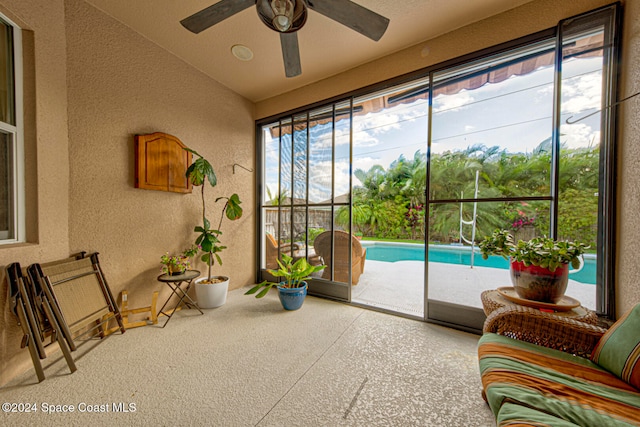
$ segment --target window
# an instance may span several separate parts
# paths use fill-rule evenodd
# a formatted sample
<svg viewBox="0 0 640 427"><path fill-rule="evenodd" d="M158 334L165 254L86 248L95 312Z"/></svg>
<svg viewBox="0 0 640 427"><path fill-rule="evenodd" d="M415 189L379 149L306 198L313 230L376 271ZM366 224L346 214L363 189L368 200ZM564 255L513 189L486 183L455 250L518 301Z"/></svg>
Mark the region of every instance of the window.
<svg viewBox="0 0 640 427"><path fill-rule="evenodd" d="M577 292L583 305L605 316L613 316L613 231L615 143L615 104L619 6L614 5L559 22L558 27L438 65L368 90L349 94L336 101L259 122L262 165L261 196L261 234L274 236L282 251L317 261L318 249L313 244L318 233L333 232L331 248L321 256L329 267L309 292L474 330L481 329L483 318L480 294L486 285L492 289L509 284L508 274L483 271L508 268L508 264L483 264L476 243L497 228L511 230L515 237L524 240L543 235L590 244L583 270L573 273L568 293ZM345 232L364 237L361 244L367 251L363 272L357 264L360 250L356 244L342 255L349 267L338 271L339 237ZM394 285L376 301L372 284L388 275ZM262 244L261 270L275 262L276 252L269 254ZM463 278L451 264L468 266L474 273ZM411 306L393 299L396 294L411 295ZM377 267L385 256L398 257L382 268ZM415 269L397 261L423 262Z"/></svg>
<svg viewBox="0 0 640 427"><path fill-rule="evenodd" d="M23 155L22 92L22 71L21 58L22 54L21 29L0 15L0 243L11 243L24 241L24 200Z"/></svg>

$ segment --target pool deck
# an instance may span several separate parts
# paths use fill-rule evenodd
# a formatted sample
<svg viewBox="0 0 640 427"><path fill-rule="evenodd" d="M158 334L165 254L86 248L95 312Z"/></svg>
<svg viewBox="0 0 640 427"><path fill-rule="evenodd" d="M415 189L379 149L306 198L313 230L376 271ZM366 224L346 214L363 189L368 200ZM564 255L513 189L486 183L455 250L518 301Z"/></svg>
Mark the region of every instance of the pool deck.
<svg viewBox="0 0 640 427"><path fill-rule="evenodd" d="M352 301L358 303L422 317L424 305L424 261L405 261L389 262L366 260L364 272L360 278L358 285L352 287ZM480 295L483 291L505 286L512 286L508 270L484 267L477 267L431 262L429 266L429 299L482 308ZM595 309L595 286L570 280L565 294L581 302L583 306L591 309Z"/></svg>

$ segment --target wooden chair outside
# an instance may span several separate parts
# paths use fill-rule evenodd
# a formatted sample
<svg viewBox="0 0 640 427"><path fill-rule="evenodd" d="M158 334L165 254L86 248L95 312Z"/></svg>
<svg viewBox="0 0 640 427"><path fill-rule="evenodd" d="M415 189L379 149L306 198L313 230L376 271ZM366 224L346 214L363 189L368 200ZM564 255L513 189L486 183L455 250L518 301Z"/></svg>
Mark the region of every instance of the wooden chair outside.
<svg viewBox="0 0 640 427"><path fill-rule="evenodd" d="M357 285L360 277L364 270L366 255L366 249L362 247L358 239L346 232L337 230L332 232L328 231L324 232L317 236L313 244L315 251L324 261L327 266L323 271L322 278L330 280L333 268L333 280L339 282L348 283L349 279L349 272L351 272L352 285ZM350 266L349 262L349 250L350 246L352 253L352 261ZM335 258L332 259L332 237L333 235L334 254Z"/></svg>
<svg viewBox="0 0 640 427"><path fill-rule="evenodd" d="M266 269L278 269L277 260L282 253L294 257L294 252L299 250L301 248L295 243L278 243L272 234L267 233L265 241L266 251L265 250L266 258Z"/></svg>

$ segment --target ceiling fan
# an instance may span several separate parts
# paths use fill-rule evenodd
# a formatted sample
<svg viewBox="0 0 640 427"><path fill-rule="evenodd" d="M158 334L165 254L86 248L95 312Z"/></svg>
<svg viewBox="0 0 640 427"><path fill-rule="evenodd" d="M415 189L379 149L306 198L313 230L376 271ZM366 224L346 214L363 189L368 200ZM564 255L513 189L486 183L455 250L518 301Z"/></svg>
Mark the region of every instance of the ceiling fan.
<svg viewBox="0 0 640 427"><path fill-rule="evenodd" d="M307 7L354 30L375 41L379 40L385 32L390 20L349 0L222 0L180 21L185 28L196 34L254 5L263 23L273 30L280 33L280 37L286 77L294 77L300 75L301 71L297 32L305 24L307 17Z"/></svg>

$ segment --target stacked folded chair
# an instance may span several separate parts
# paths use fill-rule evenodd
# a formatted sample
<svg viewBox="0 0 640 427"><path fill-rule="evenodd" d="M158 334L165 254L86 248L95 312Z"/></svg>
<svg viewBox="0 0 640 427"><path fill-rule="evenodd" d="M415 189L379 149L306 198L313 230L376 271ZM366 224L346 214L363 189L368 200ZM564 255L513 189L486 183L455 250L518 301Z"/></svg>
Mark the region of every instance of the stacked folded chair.
<svg viewBox="0 0 640 427"><path fill-rule="evenodd" d="M121 332L125 332L122 318L99 264L97 252L88 257L83 252L77 256L45 264L33 264L24 270L18 262L7 266L7 273L11 306L23 331L22 348L28 347L39 382L45 379L45 375L40 360L46 358L45 341L49 336L52 342L58 343L71 372L75 371L76 367L70 352L76 350L76 344L74 340L87 335L104 337L107 325L111 319L115 319Z"/></svg>

